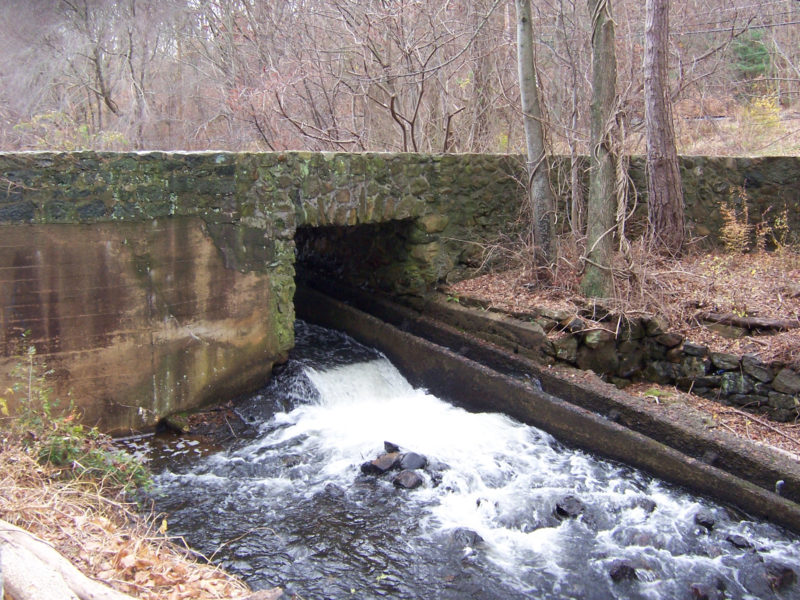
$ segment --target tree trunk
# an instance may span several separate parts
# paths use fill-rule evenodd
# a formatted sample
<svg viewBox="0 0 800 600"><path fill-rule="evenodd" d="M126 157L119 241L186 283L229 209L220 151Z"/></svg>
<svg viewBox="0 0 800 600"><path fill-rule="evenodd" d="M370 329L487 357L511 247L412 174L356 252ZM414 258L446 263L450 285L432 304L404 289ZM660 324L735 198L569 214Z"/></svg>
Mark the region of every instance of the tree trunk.
<svg viewBox="0 0 800 600"><path fill-rule="evenodd" d="M533 223L533 239L536 265L540 267L551 266L555 261L555 202L549 179L549 167L545 150L542 107L539 96L534 58L532 25L530 0L515 0L517 15L518 64L523 119L526 139L529 183L529 193Z"/></svg>
<svg viewBox="0 0 800 600"><path fill-rule="evenodd" d="M611 13L610 0L588 0L589 8L592 18L592 39L593 65L591 119L590 183L587 210L587 243L585 268L581 283L581 292L590 297L606 298L613 296L613 276L611 265L616 211L616 173L614 145L616 122L615 116L617 103L616 82L617 72L614 23Z"/></svg>
<svg viewBox="0 0 800 600"><path fill-rule="evenodd" d="M645 52L644 63L645 114L647 145L647 179L650 234L655 248L676 255L680 253L685 238L684 225L684 203L675 140L667 74L669 23L669 0L646 0Z"/></svg>
<svg viewBox="0 0 800 600"><path fill-rule="evenodd" d="M0 519L0 572L2 572L4 598L15 600L39 600L45 598L56 600L134 600L131 596L117 591L85 576L71 563L48 544L28 532Z"/></svg>

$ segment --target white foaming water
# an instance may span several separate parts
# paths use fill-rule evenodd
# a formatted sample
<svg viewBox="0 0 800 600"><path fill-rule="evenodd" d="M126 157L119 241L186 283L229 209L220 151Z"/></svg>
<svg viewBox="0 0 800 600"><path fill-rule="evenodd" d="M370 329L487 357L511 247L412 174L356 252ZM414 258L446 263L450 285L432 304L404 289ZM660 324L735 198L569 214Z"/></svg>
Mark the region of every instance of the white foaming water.
<svg viewBox="0 0 800 600"><path fill-rule="evenodd" d="M723 509L674 490L631 469L564 447L545 433L498 414L470 413L411 386L386 359L324 369L305 368L305 374L319 393L318 400L275 415L262 426L262 437L242 448L208 458L209 462L245 467L290 452L310 468L298 468L291 481L273 472L250 481L281 493L296 490L310 500L331 482L345 489L360 477L360 464L381 454L384 439L399 444L403 450L423 454L430 462L422 489L402 492L406 506L415 506L427 541L434 546L446 530L468 529L480 535L480 552L506 573L504 577L518 590L539 597L604 597L579 581L601 581L617 596L607 574L613 561L623 559L636 567L638 579L636 590L626 588L618 597L667 598L686 595L686 579L725 580L730 597L754 597L736 582L738 564L726 557L734 548L725 544L726 535L743 535L764 555L791 565L800 565L800 550L769 526L731 520ZM712 511L717 521L713 538L693 521L700 509ZM557 506L570 496L577 499L581 507L577 519L557 514ZM464 561L476 550L465 543ZM579 583L566 583L571 575ZM681 585L669 587L679 577ZM377 485L390 485L387 478Z"/></svg>

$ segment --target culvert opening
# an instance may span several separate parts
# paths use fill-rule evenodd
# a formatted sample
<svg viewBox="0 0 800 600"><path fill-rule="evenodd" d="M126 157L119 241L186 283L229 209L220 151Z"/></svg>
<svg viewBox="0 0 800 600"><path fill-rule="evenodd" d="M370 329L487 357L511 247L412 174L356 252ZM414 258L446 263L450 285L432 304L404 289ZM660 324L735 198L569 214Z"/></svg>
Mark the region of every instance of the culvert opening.
<svg viewBox="0 0 800 600"><path fill-rule="evenodd" d="M413 219L349 226L322 226L318 227L304 226L298 228L295 235L296 251L296 270L300 279L307 279L316 273L338 280L355 287L394 292L400 289L414 289L422 285L417 262L413 256L411 248L419 236Z"/></svg>

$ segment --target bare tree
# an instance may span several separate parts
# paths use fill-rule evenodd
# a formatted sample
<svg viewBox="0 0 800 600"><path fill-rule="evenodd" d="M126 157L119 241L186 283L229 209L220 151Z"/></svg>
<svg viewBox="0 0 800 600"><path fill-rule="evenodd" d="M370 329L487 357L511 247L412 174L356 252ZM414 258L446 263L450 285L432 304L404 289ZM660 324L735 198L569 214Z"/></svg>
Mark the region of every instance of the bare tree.
<svg viewBox="0 0 800 600"><path fill-rule="evenodd" d="M684 206L681 180L676 149L667 71L669 27L669 0L646 0L646 11L644 77L646 134L647 138L647 181L650 234L655 247L674 255L679 254L685 238L684 225Z"/></svg>
<svg viewBox="0 0 800 600"><path fill-rule="evenodd" d="M617 99L616 85L617 71L614 23L611 12L610 0L588 0L592 23L593 76L592 83L590 166L590 181L587 218L588 224L585 268L580 287L584 294L591 297L611 297L613 293L613 274L611 268L611 260L613 253L613 235L616 211L616 177L615 138Z"/></svg>
<svg viewBox="0 0 800 600"><path fill-rule="evenodd" d="M555 204L552 190L550 186L548 158L546 154L544 130L544 114L540 99L535 62L530 0L516 0L519 82L527 151L528 183L533 223L533 239L536 264L541 267L552 265L555 261Z"/></svg>
<svg viewBox="0 0 800 600"><path fill-rule="evenodd" d="M7 148L185 148L438 151L459 152L526 151L519 113L519 76L516 56L514 4L511 0L448 0L442 3L413 0L61 0L5 0L0 3L0 135ZM687 144L725 134L729 121L700 119L704 116L727 117L765 99L779 103L778 111L798 102L800 52L797 37L797 0L671 0L676 15L671 58L676 58L672 93L676 108L676 131ZM531 5L540 100L547 109L545 128L553 152L573 155L589 152L591 75L590 60L591 18L582 0L551 0ZM630 152L644 149L643 34L645 3L634 0L613 0L617 27L617 76L621 119L628 134L625 149ZM749 80L741 77L741 63L729 42L749 26L760 33L760 43L771 55L769 71ZM580 175L575 169L570 182L573 231L582 235ZM687 116L686 106L700 107Z"/></svg>

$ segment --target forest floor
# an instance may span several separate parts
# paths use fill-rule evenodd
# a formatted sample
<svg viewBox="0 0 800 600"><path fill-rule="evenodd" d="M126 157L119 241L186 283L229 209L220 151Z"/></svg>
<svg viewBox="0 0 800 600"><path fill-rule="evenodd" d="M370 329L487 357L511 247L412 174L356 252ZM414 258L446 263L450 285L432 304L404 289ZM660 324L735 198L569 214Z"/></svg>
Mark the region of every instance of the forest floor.
<svg viewBox="0 0 800 600"><path fill-rule="evenodd" d="M779 251L736 254L717 252L692 252L678 260L635 260L618 268L616 298L605 302L604 307L627 316L658 316L671 330L682 334L686 340L707 346L711 351L758 355L763 361L796 367L800 366L800 327L769 331L749 331L723 324L710 324L701 317L710 313L738 318L785 322L788 326L800 325L800 252L796 249L784 248ZM579 293L579 273L567 251L564 256L549 281L531 281L530 270L523 267L496 271L449 286L445 292L462 303L474 302L488 308L512 314L525 315L543 307L578 312L593 303ZM682 392L673 387L636 382L625 389L630 393L658 401L665 397L685 402L709 414L719 426L739 436L789 452L800 458L800 423L777 423L695 395Z"/></svg>

